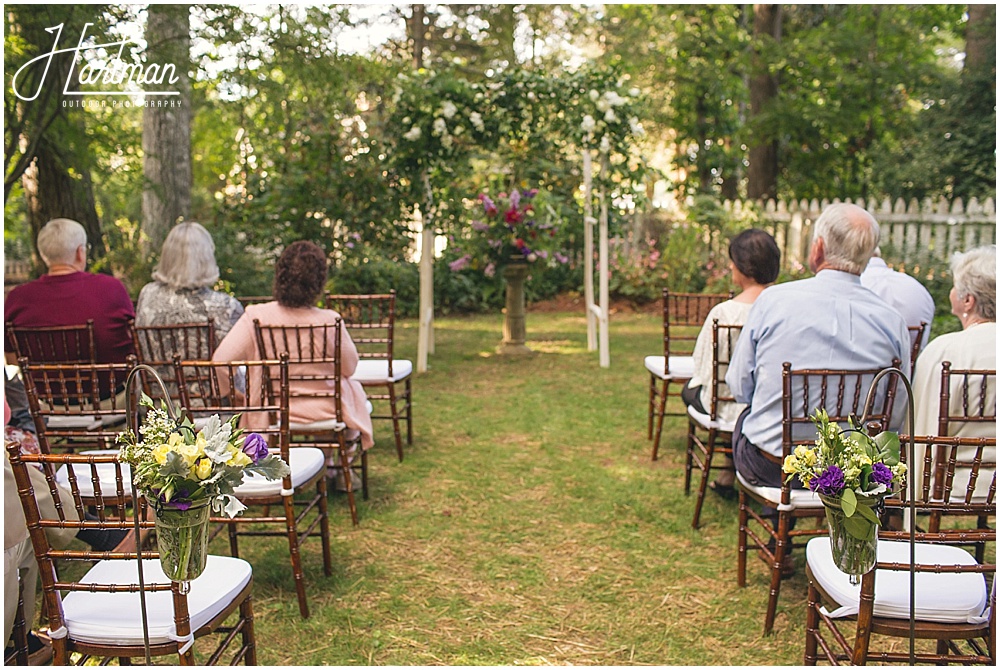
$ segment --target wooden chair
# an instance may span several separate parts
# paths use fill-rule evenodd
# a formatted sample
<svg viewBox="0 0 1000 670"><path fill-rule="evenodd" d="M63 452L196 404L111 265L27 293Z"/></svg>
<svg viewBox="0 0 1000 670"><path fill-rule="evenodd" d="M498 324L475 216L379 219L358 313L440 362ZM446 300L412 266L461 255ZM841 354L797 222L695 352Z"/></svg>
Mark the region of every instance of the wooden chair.
<svg viewBox="0 0 1000 670"><path fill-rule="evenodd" d="M996 664L995 633L995 581L991 597L986 580L995 573L996 565L975 559L958 544L995 545L996 529L989 526L971 529L962 527L915 531L914 638L936 640L935 652L915 650L914 660L896 644L880 646L873 635L908 638L910 634L910 531L880 528L875 568L863 576L860 586L853 585L833 564L829 538L815 538L807 544L807 575L809 580L805 665L815 665L820 650L831 663L865 664L870 661L879 663ZM925 478L914 495L917 513L995 518L996 469L979 473L991 480L986 497L976 494L976 477L967 478L968 485L958 494L943 499L935 496L933 484ZM919 436L915 440L927 460L940 448L972 450L974 469L978 471L986 449L995 449L996 438ZM886 500L886 509L903 508L907 515L910 503L895 497ZM946 465L946 480L954 479L956 460L950 459ZM854 640L849 642L850 628L854 629Z"/></svg>
<svg viewBox="0 0 1000 670"><path fill-rule="evenodd" d="M989 437L996 438L996 371L984 369L952 369L950 362L942 362L938 421L938 436ZM933 468L929 461L918 465L915 469L923 472L922 484L926 484L930 473L933 469L932 489L935 500L950 500L957 493L968 493L970 478L972 491L977 500L988 495L989 474L996 469L995 447L982 452L967 445L954 445L938 444L936 448L925 453L927 459L933 458ZM945 510L929 514L929 532L936 532L940 529L942 520L947 514ZM985 561L985 545L979 544L976 548L977 561ZM988 527L989 519L985 516L978 516L979 529Z"/></svg>
<svg viewBox="0 0 1000 670"><path fill-rule="evenodd" d="M648 418L648 439L654 440L652 459L657 461L664 416L684 416L679 412L667 413L667 400L669 396L679 396L681 388L693 375L693 361L691 354L699 332L712 307L730 298L734 294L700 294L671 292L663 289L663 356L645 356L644 363L650 375ZM672 384L678 389L674 392L669 391ZM658 389L657 383L662 382L662 388ZM654 436L654 416L656 421Z"/></svg>
<svg viewBox="0 0 1000 670"><path fill-rule="evenodd" d="M25 620L24 595L24 578L19 569L18 580L18 598L10 640L12 644L12 651L4 656L4 665L28 666L29 662L28 626Z"/></svg>
<svg viewBox="0 0 1000 670"><path fill-rule="evenodd" d="M120 665L130 664L130 658L145 657L143 618L139 591L144 592L150 656L178 655L179 665L257 663L251 601L252 571L249 564L236 558L209 556L205 573L190 583L190 593L178 582L170 582L162 572L156 552L142 552L143 584L139 584L136 552L99 552L71 547L61 551L50 547L45 528L133 529L134 519L105 513L126 503L119 490L106 496L99 486L95 487L96 505L79 494L87 478L99 481L98 471L110 468L116 472L114 479L120 482L126 477L115 454L92 455L70 454L22 454L16 442L7 447L28 529L40 570L45 610L48 617L55 665L69 665L71 653L83 654L80 664L95 656L118 660ZM55 516L43 518L26 468L41 465L55 501ZM221 634L222 640L209 658L193 654L194 639L213 633ZM61 560L95 562L83 577L70 577L82 572L78 569L59 574ZM69 485L59 491L55 470L70 472ZM221 658L236 639L240 642L230 658ZM141 528L154 529L155 521L143 519L138 522ZM222 625L233 613L238 615L234 625ZM86 519L84 509L94 510L97 519ZM81 521L65 512L74 507Z"/></svg>
<svg viewBox="0 0 1000 670"><path fill-rule="evenodd" d="M73 363L96 363L96 355L93 320L88 320L85 324L62 326L40 327L16 327L10 321L6 323L9 344L17 360L23 357L37 363L50 362Z"/></svg>
<svg viewBox="0 0 1000 670"><path fill-rule="evenodd" d="M358 519L351 472L360 470L363 498L368 500L368 464L366 451L360 448L360 437L350 438L344 422L341 389L341 345L342 320L336 319L334 323L290 326L264 325L255 319L254 324L259 354L267 358L274 358L286 353L289 358L290 403L316 401L329 404L333 412L332 418L308 423L289 422L289 432L292 439L324 449L329 465L339 461L353 524L358 525ZM328 473L331 479L334 473L332 467ZM359 458L352 458L359 451Z"/></svg>
<svg viewBox="0 0 1000 670"><path fill-rule="evenodd" d="M696 530L699 526L701 513L711 470L721 468L713 464L713 457L717 454L732 456L731 442L735 419L721 418L719 410L727 403L732 404L736 402L725 382L725 377L733 349L742 329L742 325L720 325L717 318L712 320L712 357L713 379L711 385L711 400L708 414L699 413L692 407L688 406L688 436L685 469L685 494L689 496L693 468L697 467L701 473L699 488L692 525Z"/></svg>
<svg viewBox="0 0 1000 670"><path fill-rule="evenodd" d="M210 360L217 345L214 324L210 318L205 321L167 325L137 326L130 320L129 325L139 363L150 365L157 371L163 380L174 403L179 400L179 392L176 387L173 365L174 355L179 355L182 360ZM143 390L155 400L161 392L159 385L152 384Z"/></svg>
<svg viewBox="0 0 1000 670"><path fill-rule="evenodd" d="M193 421L218 415L242 414L241 425L266 437L271 453L279 453L290 468L291 473L280 481L271 481L251 474L234 493L249 509L235 518L213 516L212 521L226 525L232 556L239 557L239 536L286 537L300 613L303 618L309 617L301 557L301 545L319 526L326 577L332 574L324 453L320 449L305 447L290 448L288 407L289 395L288 357L284 354L275 360L218 362L175 360L176 383L180 390L183 407ZM244 394L231 383L244 365L247 372L248 387ZM260 524L278 525L282 528L273 530L256 528ZM271 505L281 509L280 513L270 513Z"/></svg>
<svg viewBox="0 0 1000 670"><path fill-rule="evenodd" d="M370 400L388 400L389 414L372 415L372 419L387 419L392 421L398 460L402 462L404 454L399 421L405 416L407 445L412 445L412 396L411 381L413 366L411 360L395 358L393 353L396 294L392 290L387 294L327 294L326 307L338 312L358 350L360 359L357 369L351 377L362 383ZM396 386L403 383L403 394L397 395ZM385 389L373 393L368 389ZM397 406L401 400L402 407Z"/></svg>
<svg viewBox="0 0 1000 670"><path fill-rule="evenodd" d="M783 562L801 537L811 537L826 533L824 528L791 529L793 519L812 518L821 519L825 517L824 507L817 494L807 490L791 488L792 478L786 478L782 486L775 488L751 485L736 471L739 484L738 583L740 587L746 586L747 539L765 557L770 571L770 590L764 628L765 634L770 634L773 628L781 583ZM866 396L872 381L880 369L854 371L846 370L792 370L790 362L782 365L782 454L781 458L769 457L779 464L799 445L814 446L817 431L811 417L820 407L826 410L832 422L846 425L852 415L861 416ZM896 376L883 380L885 391L880 391L868 416L869 421L879 423L882 430L888 430L896 392ZM777 511L776 523L751 508L750 500ZM900 360L894 359L889 367L898 367Z"/></svg>
<svg viewBox="0 0 1000 670"><path fill-rule="evenodd" d="M928 326L927 322L921 321L919 326L907 326L911 339L911 361L910 378L912 379L914 372L917 358L922 348L924 334Z"/></svg>
<svg viewBox="0 0 1000 670"><path fill-rule="evenodd" d="M103 392L105 388L115 391L123 388L129 372L136 365L135 356L129 356L126 363L101 364L91 363L35 363L23 357L19 362L25 381L25 389L31 414L41 450L46 453L62 450L78 451L82 449L117 450L116 439L126 420L126 407L123 393L110 393L106 398Z"/></svg>

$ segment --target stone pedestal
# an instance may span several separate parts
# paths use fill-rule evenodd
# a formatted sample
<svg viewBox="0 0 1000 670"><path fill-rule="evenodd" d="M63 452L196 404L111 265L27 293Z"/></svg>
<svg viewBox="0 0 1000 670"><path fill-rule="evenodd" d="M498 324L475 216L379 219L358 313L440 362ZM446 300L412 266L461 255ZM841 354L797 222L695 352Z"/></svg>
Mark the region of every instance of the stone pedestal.
<svg viewBox="0 0 1000 670"><path fill-rule="evenodd" d="M523 355L533 353L525 344L526 337L524 283L528 273L528 265L523 263L516 263L506 266L503 270L502 275L506 283L506 304L504 312L503 333L503 338L497 349L497 354L508 355Z"/></svg>

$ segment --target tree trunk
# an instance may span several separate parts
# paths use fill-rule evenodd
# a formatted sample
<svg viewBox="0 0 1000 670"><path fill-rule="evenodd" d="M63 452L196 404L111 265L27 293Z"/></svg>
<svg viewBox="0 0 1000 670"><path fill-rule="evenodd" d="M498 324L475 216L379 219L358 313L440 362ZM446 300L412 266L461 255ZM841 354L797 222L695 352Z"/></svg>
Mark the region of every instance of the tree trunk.
<svg viewBox="0 0 1000 670"><path fill-rule="evenodd" d="M414 69L419 69L423 67L423 54L426 38L424 22L425 14L425 6L422 4L413 4L411 7L411 14L407 21L407 27L408 35L413 47L412 52Z"/></svg>
<svg viewBox="0 0 1000 670"><path fill-rule="evenodd" d="M142 204L143 224L148 251L158 252L169 229L181 219L190 215L192 178L191 149L191 99L188 72L190 65L190 50L189 5L150 5L148 9L146 32L147 47L147 67L158 66L163 73L173 67L174 80L169 76L163 77L163 84L147 84L146 91L178 91L180 96L147 95L143 116L144 187Z"/></svg>
<svg viewBox="0 0 1000 670"><path fill-rule="evenodd" d="M777 191L778 157L778 145L771 132L762 129L758 121L778 95L778 80L768 72L768 65L762 54L762 42L769 39L781 41L781 5L760 5L754 4L754 39L756 43L752 59L753 74L750 79L750 120L755 134L749 150L748 199L763 199L776 197Z"/></svg>
<svg viewBox="0 0 1000 670"><path fill-rule="evenodd" d="M964 65L964 73L989 75L995 78L996 68L996 5L968 5L968 21L966 27L966 55Z"/></svg>
<svg viewBox="0 0 1000 670"><path fill-rule="evenodd" d="M25 195L27 213L34 243L41 228L49 221L55 218L67 218L75 220L85 227L91 247L91 261L104 255L104 247L89 168L73 164L73 156L59 151L46 137L38 143L34 159L25 170L21 180ZM37 269L43 269L38 257L35 263Z"/></svg>

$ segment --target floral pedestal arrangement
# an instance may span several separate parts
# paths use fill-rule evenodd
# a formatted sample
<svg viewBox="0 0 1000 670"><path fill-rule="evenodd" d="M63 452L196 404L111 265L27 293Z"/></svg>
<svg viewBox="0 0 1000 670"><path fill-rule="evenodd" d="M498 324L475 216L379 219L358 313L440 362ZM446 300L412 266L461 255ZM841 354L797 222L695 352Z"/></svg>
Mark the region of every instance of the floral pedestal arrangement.
<svg viewBox="0 0 1000 670"><path fill-rule="evenodd" d="M156 521L157 543L161 566L167 577L173 581L191 581L200 576L205 569L208 552L209 523L211 507L207 502L185 509L162 507L156 510Z"/></svg>
<svg viewBox="0 0 1000 670"><path fill-rule="evenodd" d="M509 355L521 355L533 353L531 349L525 344L526 336L524 282L528 273L528 265L523 263L513 263L503 268L502 275L506 283L506 301L503 326L503 338L497 350L498 354Z"/></svg>

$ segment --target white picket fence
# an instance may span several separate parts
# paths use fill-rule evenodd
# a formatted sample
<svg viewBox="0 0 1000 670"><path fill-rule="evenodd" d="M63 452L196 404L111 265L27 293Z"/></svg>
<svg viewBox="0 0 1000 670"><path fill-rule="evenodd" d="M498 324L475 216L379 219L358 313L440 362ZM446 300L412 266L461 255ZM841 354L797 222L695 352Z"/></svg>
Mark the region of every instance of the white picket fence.
<svg viewBox="0 0 1000 670"><path fill-rule="evenodd" d="M953 252L966 250L977 246L996 243L996 213L994 200L990 197L981 203L975 198L964 204L960 198L950 202L942 198L935 202L928 199L922 202L885 199L881 201L853 201L872 213L881 226L881 247L886 261L907 264L930 264L945 263ZM763 206L761 226L771 231L782 250L783 264L789 267L797 263L805 264L810 244L813 224L825 207L839 199L831 201L814 199L788 202L769 200ZM735 214L748 205L741 201L725 201L724 206Z"/></svg>

